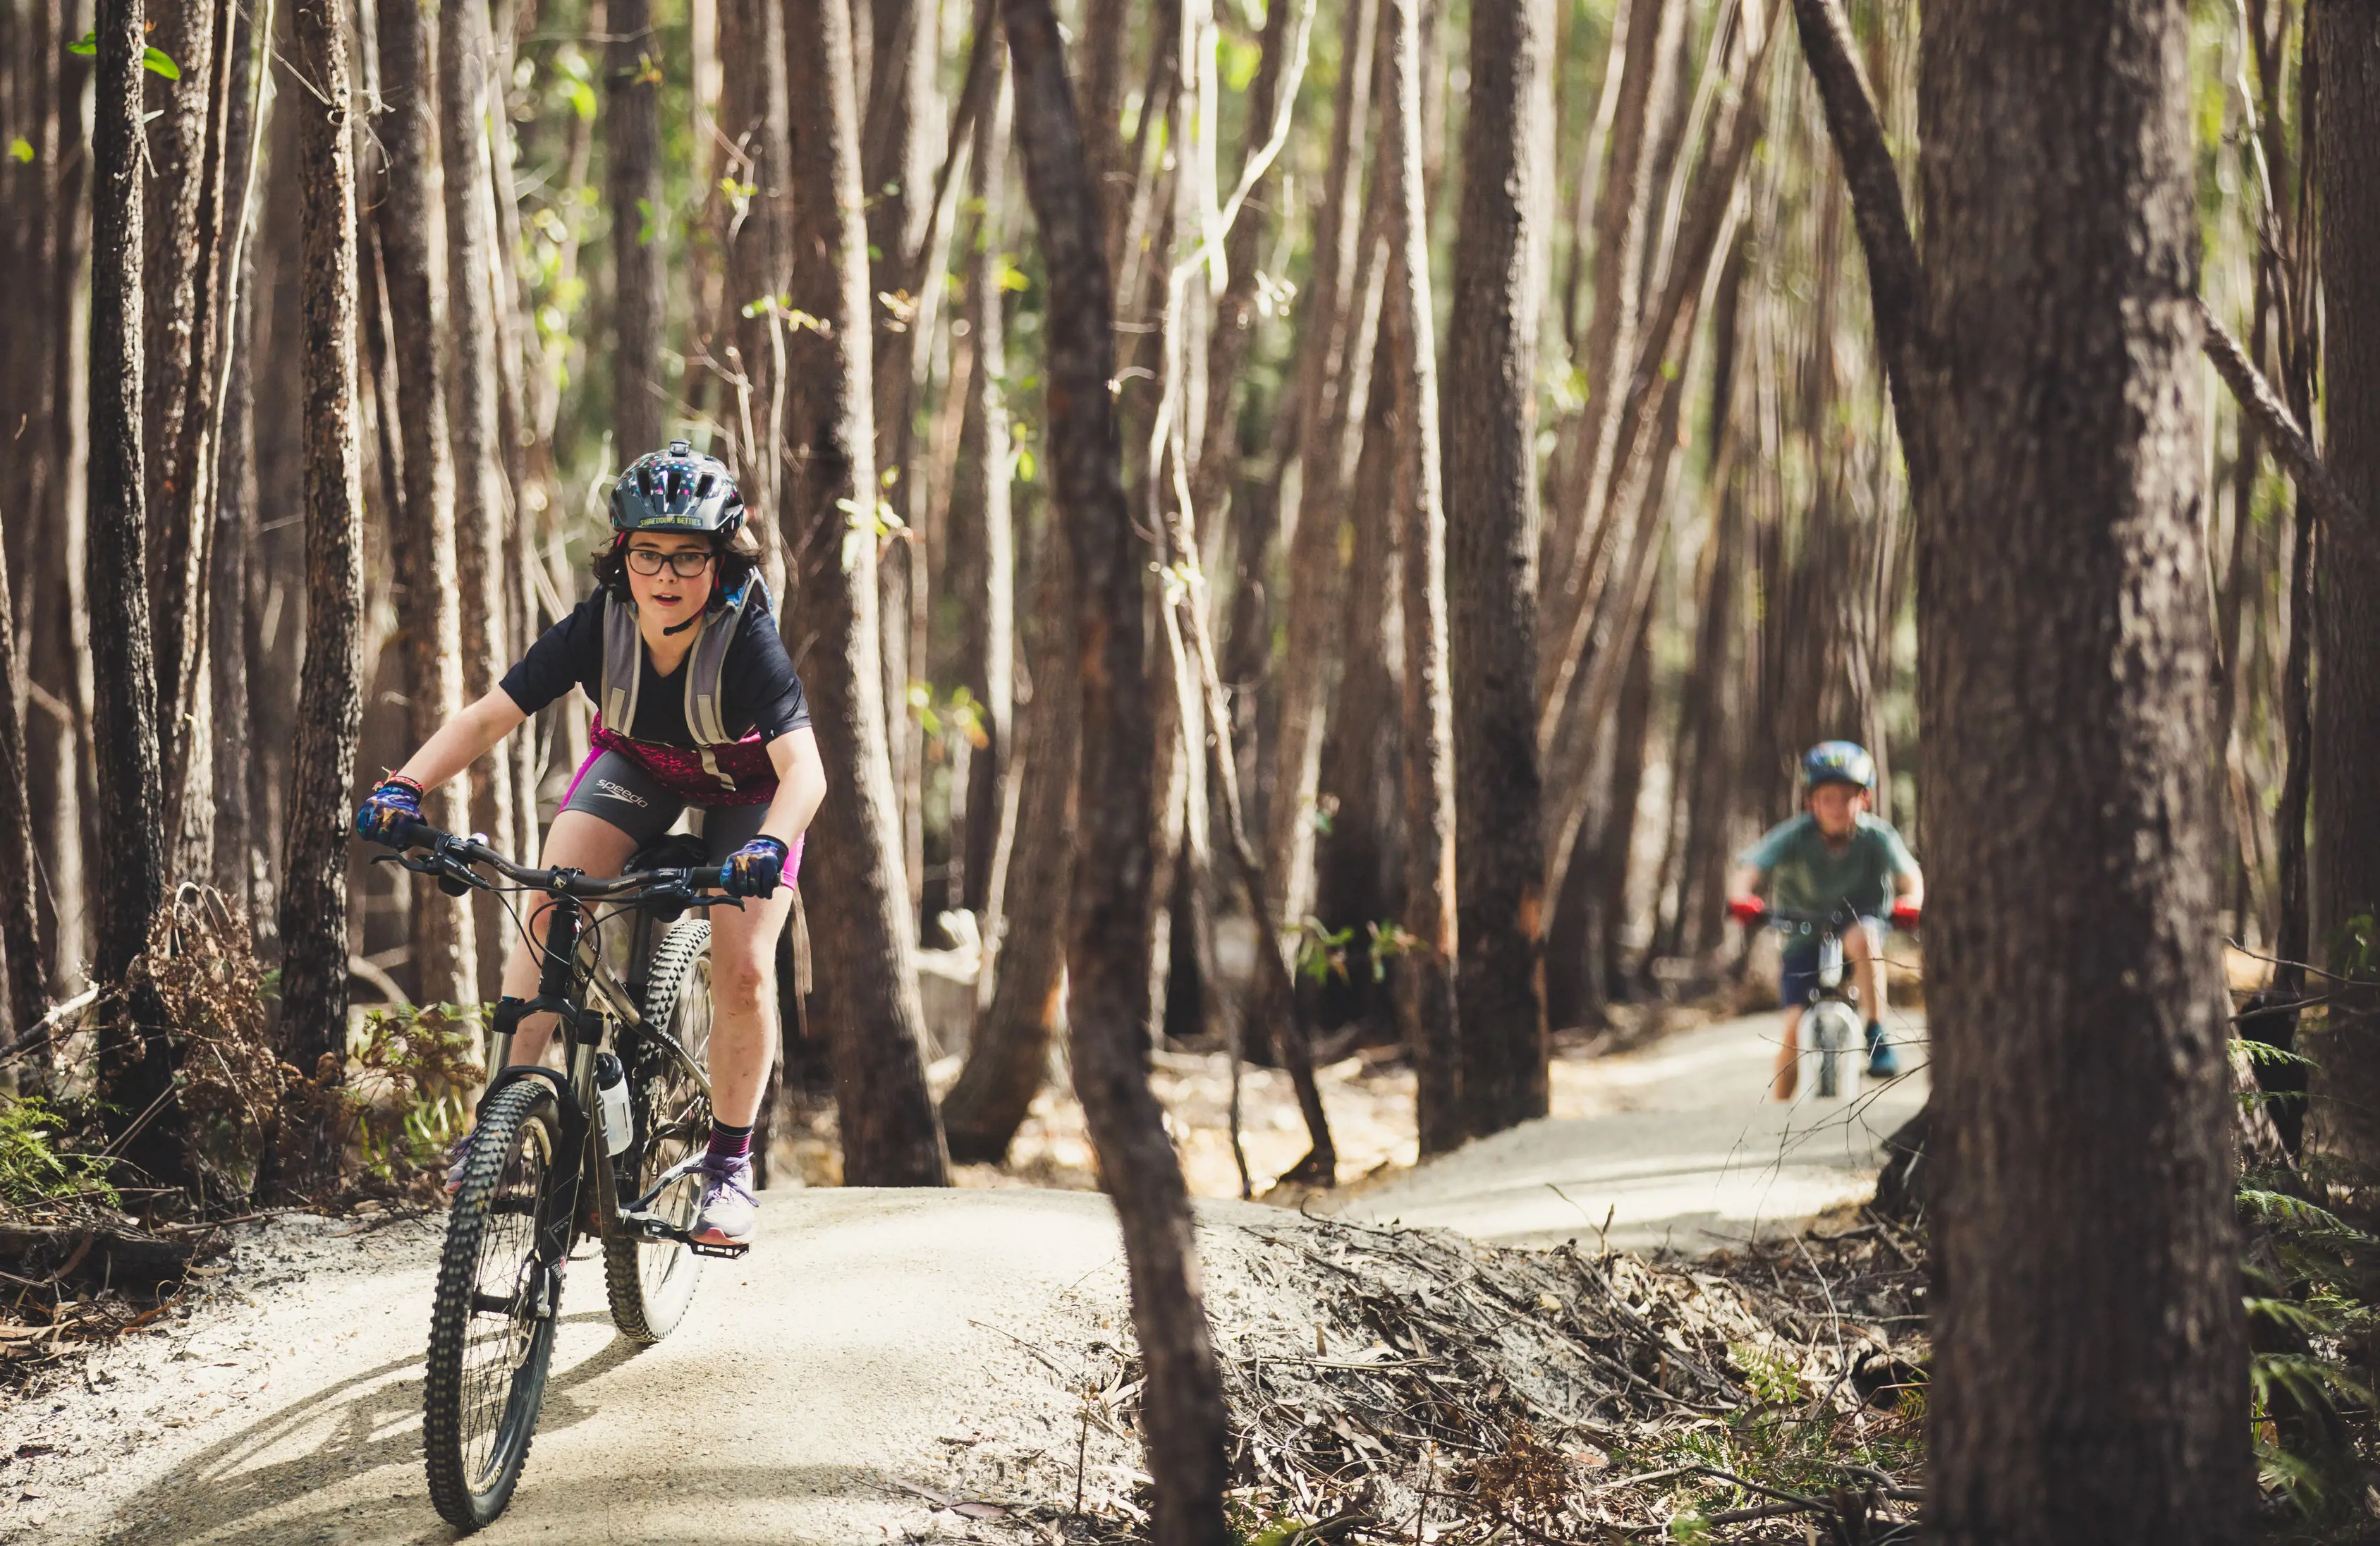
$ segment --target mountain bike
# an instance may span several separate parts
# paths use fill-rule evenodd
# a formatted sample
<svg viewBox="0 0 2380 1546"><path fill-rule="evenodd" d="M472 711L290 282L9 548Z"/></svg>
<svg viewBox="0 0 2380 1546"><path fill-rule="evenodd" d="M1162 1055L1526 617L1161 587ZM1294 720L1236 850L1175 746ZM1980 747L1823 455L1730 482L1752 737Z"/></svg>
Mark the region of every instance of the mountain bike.
<svg viewBox="0 0 2380 1546"><path fill-rule="evenodd" d="M1865 1057L1862 1022L1854 987L1847 982L1843 938L1849 929L1865 926L1860 914L1846 904L1822 913L1802 913L1766 907L1763 921L1790 938L1817 936L1816 984L1810 992L1803 1022L1816 1055L1815 1096L1821 1100L1856 1094Z"/></svg>
<svg viewBox="0 0 2380 1546"><path fill-rule="evenodd" d="M494 1521L510 1501L525 1463L545 1389L569 1255L579 1238L600 1240L612 1321L625 1337L650 1345L682 1321L707 1256L739 1257L747 1248L691 1240L711 1117L707 1062L711 1004L709 921L685 914L741 901L722 894L723 868L701 866L698 841L673 836L639 851L618 878L514 865L479 837L455 837L417 822L402 834L405 851L380 858L433 877L450 895L479 890L528 893L549 914L537 997L502 1000L493 1016L495 1076L480 1103L438 1269L425 1382L424 1437L430 1493L443 1517L467 1533ZM566 1050L565 1070L511 1065L511 1041L525 1016L553 1014ZM622 979L607 961L601 931L623 917L631 924Z"/></svg>

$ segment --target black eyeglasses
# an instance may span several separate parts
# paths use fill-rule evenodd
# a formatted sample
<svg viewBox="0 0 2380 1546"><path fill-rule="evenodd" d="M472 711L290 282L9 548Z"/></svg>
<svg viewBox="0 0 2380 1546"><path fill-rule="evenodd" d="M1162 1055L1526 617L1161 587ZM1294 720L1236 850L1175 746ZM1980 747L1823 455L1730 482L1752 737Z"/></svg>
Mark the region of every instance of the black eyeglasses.
<svg viewBox="0 0 2380 1546"><path fill-rule="evenodd" d="M653 548L638 547L629 549L626 554L627 565L635 573L648 578L659 576L666 566L678 578L690 578L701 574L712 562L713 554L703 550L682 550L667 554Z"/></svg>

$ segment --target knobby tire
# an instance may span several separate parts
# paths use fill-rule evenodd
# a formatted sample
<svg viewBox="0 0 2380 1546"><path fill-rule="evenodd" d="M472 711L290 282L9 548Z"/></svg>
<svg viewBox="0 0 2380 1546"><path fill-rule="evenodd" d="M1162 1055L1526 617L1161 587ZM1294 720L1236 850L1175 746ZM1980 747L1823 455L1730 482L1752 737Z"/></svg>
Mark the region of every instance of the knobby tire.
<svg viewBox="0 0 2380 1546"><path fill-rule="evenodd" d="M555 1095L544 1080L530 1078L502 1089L480 1116L443 1248L432 1319L425 1385L424 1440L430 1494L443 1517L466 1533L491 1524L507 1506L527 1459L547 1378L560 1309L557 1302L534 1314L540 1235L549 1223L566 1228L566 1200L552 1196L565 1163L563 1123ZM513 1310L500 1317L483 1307L491 1287L509 1286ZM483 1338L499 1324L505 1341L500 1349L488 1347ZM501 1354L503 1363L472 1362L474 1352ZM492 1244L499 1254L492 1278L486 1255Z"/></svg>

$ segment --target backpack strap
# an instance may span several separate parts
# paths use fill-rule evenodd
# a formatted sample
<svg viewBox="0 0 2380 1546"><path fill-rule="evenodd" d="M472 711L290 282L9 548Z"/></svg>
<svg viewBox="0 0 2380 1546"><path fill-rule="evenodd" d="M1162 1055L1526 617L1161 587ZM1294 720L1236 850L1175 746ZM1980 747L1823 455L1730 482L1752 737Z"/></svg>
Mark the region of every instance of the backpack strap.
<svg viewBox="0 0 2380 1546"><path fill-rule="evenodd" d="M748 606L754 603L774 610L766 584L755 574L724 600L723 605L707 615L691 649L686 678L685 718L697 745L704 748L735 741L724 724L722 705L724 663Z"/></svg>
<svg viewBox="0 0 2380 1546"><path fill-rule="evenodd" d="M643 648L633 603L621 603L605 591L603 595L603 644L601 690L600 707L603 723L625 735L632 734L642 674Z"/></svg>

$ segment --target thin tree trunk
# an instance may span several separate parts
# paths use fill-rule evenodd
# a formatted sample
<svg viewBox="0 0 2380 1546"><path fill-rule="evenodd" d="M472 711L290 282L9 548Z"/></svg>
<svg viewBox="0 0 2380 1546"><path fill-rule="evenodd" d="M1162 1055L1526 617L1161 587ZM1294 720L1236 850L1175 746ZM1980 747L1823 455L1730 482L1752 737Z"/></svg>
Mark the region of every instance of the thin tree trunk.
<svg viewBox="0 0 2380 1546"><path fill-rule="evenodd" d="M1055 17L1047 0L1002 0L1015 79L1017 134L1054 302L1049 311L1048 395L1052 474L1073 547L1082 700L1079 828L1069 953L1074 1074L1107 1189L1117 1209L1126 1248L1135 1327L1148 1381L1144 1402L1148 1468L1156 1485L1151 1534L1160 1546L1222 1546L1233 1537L1223 1513L1228 1424L1218 1366L1200 1296L1195 1226L1180 1167L1148 1082L1142 1030L1148 1013L1142 961L1151 904L1148 823L1153 736L1143 676L1146 549L1135 534L1121 481L1122 448L1107 383L1113 373L1112 314L1098 189L1085 157Z"/></svg>
<svg viewBox="0 0 2380 1546"><path fill-rule="evenodd" d="M836 965L828 980L847 1185L946 1185L948 1166L925 1077L923 1016L914 969L915 933L888 757L879 654L868 285L848 8L839 0L797 0L786 7L786 67L793 117L794 308L825 321L825 327L801 329L788 344L793 496L785 504L786 541L801 561L802 615L812 642L803 665L829 781L815 863L824 894L834 902L817 910L825 950Z"/></svg>
<svg viewBox="0 0 2380 1546"><path fill-rule="evenodd" d="M965 550L973 559L961 585L968 626L962 657L985 742L971 749L963 799L963 847L953 844L953 858L962 865L962 887L954 905L978 912L983 938L996 939L1002 921L987 912L993 886L993 859L1011 769L1014 731L1015 535L1011 496L1011 449L1005 381L1005 183L1012 98L1004 79L978 126L973 156L974 200L982 211L968 267L965 315L972 358L961 460L969 469L967 498L953 505L972 519Z"/></svg>
<svg viewBox="0 0 2380 1546"><path fill-rule="evenodd" d="M908 682L926 674L912 613L929 592L923 502L915 498L912 365L920 310L912 289L931 206L937 139L935 117L941 34L939 0L875 0L864 9L873 39L861 39L857 80L865 90L860 152L870 263L868 316L872 342L874 463L880 476L873 492L908 529L907 538L884 549L879 569L884 709L912 906L922 896L924 746L922 724L908 711Z"/></svg>
<svg viewBox="0 0 2380 1546"><path fill-rule="evenodd" d="M2222 991L2212 852L2216 807L2207 751L2212 657L2199 513L2195 225L2186 7L2173 0L2103 0L2085 17L2053 0L1984 0L1927 16L1919 76L1926 127L1924 453L1916 545L1930 895L1926 947L1936 1097L1936 1370L1929 1401L1928 1535L1946 1542L2240 1540L2252 1491Z"/></svg>
<svg viewBox="0 0 2380 1546"><path fill-rule="evenodd" d="M208 519L206 430L212 401L213 307L222 209L222 115L228 99L215 78L231 7L218 0L164 0L144 42L174 59L180 79L146 74L147 96L161 116L142 130L144 152L157 173L145 190L144 442L152 535L148 556L160 726L168 727L161 769L169 816L179 810L183 791L175 774L189 762L177 749L203 738L183 698L198 657L204 586L202 523Z"/></svg>
<svg viewBox="0 0 2380 1546"><path fill-rule="evenodd" d="M104 984L121 983L147 945L150 923L163 898L165 841L145 556L148 527L142 419L143 217L140 187L143 22L140 0L101 0L97 11L91 355L88 577L97 826L108 838L100 847L95 899L95 977ZM164 1108L132 1136L132 1125L169 1097L175 1070L162 1010L152 992L138 992L102 1032L102 1068L109 1097L108 1127L123 1156L155 1185L173 1186L182 1171L177 1112Z"/></svg>
<svg viewBox="0 0 2380 1546"><path fill-rule="evenodd" d="M453 0L444 6L439 53L441 124L454 361L453 432L455 470L455 532L464 701L475 701L494 688L509 663L505 583L508 498L500 455L500 396L495 331L493 204L489 115L504 110L486 0ZM512 765L502 750L475 761L469 772L469 829L505 834L516 830ZM482 897L473 907L480 998L497 995L507 919L493 898Z"/></svg>
<svg viewBox="0 0 2380 1546"><path fill-rule="evenodd" d="M386 191L376 215L397 392L379 408L399 421L402 514L392 521L391 554L404 646L410 741L417 746L460 712L463 687L456 551L455 467L447 433L443 356L446 308L444 215L437 98L438 14L418 0L384 0L378 9L381 91L389 112L380 134L387 148ZM475 941L463 900L447 895L427 876L411 878L411 960L416 992L421 1003L468 1003L480 997ZM452 782L424 797L424 820L447 832L468 831L468 786Z"/></svg>
<svg viewBox="0 0 2380 1546"><path fill-rule="evenodd" d="M1299 514L1289 539L1286 658L1293 665L1280 676L1281 700L1264 846L1269 905L1275 916L1293 919L1304 911L1311 886L1316 785L1325 722L1324 697L1336 659L1342 582L1338 544L1345 484L1360 445L1361 406L1342 401L1341 382L1367 386L1375 320L1366 313L1356 274L1368 224L1362 216L1364 149L1368 142L1377 16L1374 5L1350 3L1341 37L1341 72L1322 204L1318 215L1308 303L1303 310L1296 405L1301 468Z"/></svg>
<svg viewBox="0 0 2380 1546"><path fill-rule="evenodd" d="M1005 880L1006 894L1029 902L1013 911L996 940L990 1001L979 1015L960 1077L942 1100L941 1115L953 1161L1001 1163L1045 1076L1051 1039L1066 1027L1066 916L1050 900L1072 895L1076 816L1076 773L1082 728L1071 603L1075 600L1067 535L1057 527L1063 515L1053 511L1037 554L1036 602L1025 629L1032 694L1023 710L1012 775L1018 783L1014 842Z"/></svg>
<svg viewBox="0 0 2380 1546"><path fill-rule="evenodd" d="M1536 362L1548 119L1546 55L1552 32L1543 0L1475 0L1471 16L1471 89L1450 335L1447 495L1451 672L1456 765L1459 965L1455 970L1467 1129L1488 1134L1547 1113L1549 1092L1541 957L1543 867L1535 684L1536 603Z"/></svg>
<svg viewBox="0 0 2380 1546"><path fill-rule="evenodd" d="M28 782L21 687L25 680L18 648L5 545L0 545L0 975L6 979L8 1024L0 1028L0 1050L11 1050L46 1011L48 984L36 922L34 848L26 796Z"/></svg>
<svg viewBox="0 0 2380 1546"><path fill-rule="evenodd" d="M1422 193L1420 0L1386 0L1382 40L1385 61L1383 160L1391 260L1386 318L1398 407L1398 449L1394 503L1398 517L1404 662L1402 714L1405 863L1404 938L1396 965L1400 1028L1416 1069L1417 1119L1423 1154L1451 1151L1463 1138L1463 1062L1454 986L1457 954L1453 712L1449 689L1446 542L1427 213Z"/></svg>
<svg viewBox="0 0 2380 1546"><path fill-rule="evenodd" d="M786 224L791 171L783 6L764 0L722 0L720 13L722 79L720 121L729 149L721 151L720 179L736 189L725 232L723 267L725 370L735 403L725 417L731 427L739 487L752 509L779 512L783 474L783 316L777 299L787 292L789 266ZM776 540L764 529L759 538L782 578L784 563Z"/></svg>
<svg viewBox="0 0 2380 1546"><path fill-rule="evenodd" d="M650 0L607 0L603 14L610 37L606 54L605 131L607 156L607 199L612 224L614 274L613 430L615 456L623 463L662 447L667 422L667 389L661 371L667 311L665 218L660 164L660 45L653 28Z"/></svg>
<svg viewBox="0 0 2380 1546"><path fill-rule="evenodd" d="M231 97L226 115L226 201L233 238L223 355L225 366L221 436L215 446L213 531L209 541L212 592L206 609L213 737L211 750L213 830L211 869L213 884L255 920L259 873L255 846L258 814L249 795L251 761L249 632L249 554L258 520L255 432L254 354L257 265L253 230L261 200L261 165L266 99L258 89L261 41L271 34L271 11L263 10L261 34L249 11L236 8L226 77Z"/></svg>
<svg viewBox="0 0 2380 1546"><path fill-rule="evenodd" d="M328 1086L342 1079L348 1001L346 855L360 716L362 454L352 412L357 390L357 233L348 56L338 7L328 0L295 0L295 67L322 93L296 93L289 104L298 122L297 171L304 191L301 225L307 588L305 659L287 799L280 917L284 954L280 1033L283 1057ZM293 1197L320 1193L335 1179L340 1135L331 1102L311 1112L301 1133L284 1132L282 1187Z"/></svg>
<svg viewBox="0 0 2380 1546"><path fill-rule="evenodd" d="M2313 155L2322 295L2323 406L2327 465L2350 511L2331 515L2317 537L2298 543L2301 562L2318 550L2321 562L2299 594L2313 603L2314 654L2312 714L2313 845L2313 940L2323 942L2331 969L2347 972L2358 949L2344 926L2380 905L2380 822L2369 796L2380 752L2380 14L2371 6L2320 0L2309 11L2310 96L2319 103ZM2338 1022L2374 1010L2376 994L2366 985L2332 1008L2332 1029L2313 1053L2317 1142L2338 1157L2366 1170L2380 1160L2380 1113L2369 1104L2380 1089L2380 1055L2373 1052L2368 1026L2348 1030Z"/></svg>

